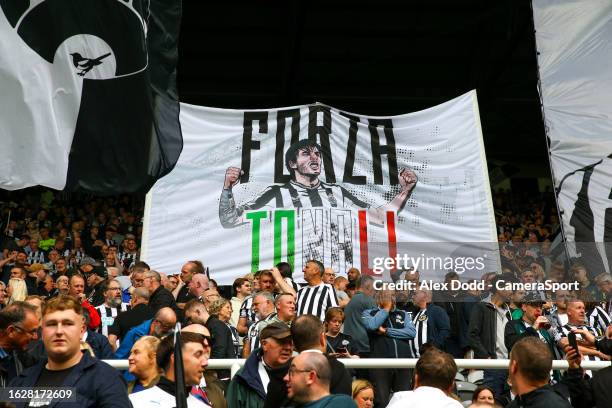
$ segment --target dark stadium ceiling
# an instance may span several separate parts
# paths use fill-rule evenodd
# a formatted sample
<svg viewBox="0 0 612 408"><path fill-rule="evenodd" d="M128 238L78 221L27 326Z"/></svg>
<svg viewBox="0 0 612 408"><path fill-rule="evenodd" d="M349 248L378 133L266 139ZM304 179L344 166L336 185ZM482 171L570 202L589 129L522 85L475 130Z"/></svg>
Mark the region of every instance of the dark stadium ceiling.
<svg viewBox="0 0 612 408"><path fill-rule="evenodd" d="M225 108L265 108L298 105L318 101L353 112L374 115L393 115L423 109L440 103L473 89L477 89L488 161L541 164L543 169L549 168L538 94L534 32L530 0L390 0L350 1L342 0L226 1L216 2L184 0L178 81L181 100L188 103Z"/></svg>

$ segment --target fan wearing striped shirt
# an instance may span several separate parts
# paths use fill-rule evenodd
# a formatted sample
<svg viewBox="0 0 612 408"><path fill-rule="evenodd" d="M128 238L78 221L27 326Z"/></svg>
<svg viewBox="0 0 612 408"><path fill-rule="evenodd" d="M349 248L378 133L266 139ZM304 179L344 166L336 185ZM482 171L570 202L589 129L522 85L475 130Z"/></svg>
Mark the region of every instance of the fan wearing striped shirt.
<svg viewBox="0 0 612 408"><path fill-rule="evenodd" d="M575 300L568 303L567 310L568 320L568 324L561 326L561 332L559 333L561 337L558 341L558 345L561 350L564 350L569 343L567 336L573 329L585 330L593 334L593 336L598 337L597 331L592 327L586 323L585 303L581 300ZM586 345L583 341L582 335L578 332L576 336L580 353L583 357L583 361L600 361L604 360L609 361L611 357L596 349L596 347ZM592 373L586 372L590 375Z"/></svg>
<svg viewBox="0 0 612 408"><path fill-rule="evenodd" d="M338 302L334 287L332 285L322 282L322 278L325 269L323 264L316 260L308 260L303 268L304 278L308 284L300 289L297 294L297 316L305 314L310 314L318 317L323 323L325 320L325 315L328 309L332 307L339 307Z"/></svg>
<svg viewBox="0 0 612 408"><path fill-rule="evenodd" d="M585 302L586 312L586 318L589 325L598 333L598 337L606 336L608 332L612 331L612 328L610 316L606 311L600 302Z"/></svg>
<svg viewBox="0 0 612 408"><path fill-rule="evenodd" d="M219 203L219 217L223 228L232 228L244 223L243 217L244 211L255 210L262 208L289 208L336 207L345 208L368 209L374 222L380 222L385 219L386 211L400 212L417 184L417 176L413 170L406 168L399 169L398 178L401 189L399 193L387 204L377 208L370 208L369 204L359 199L342 186L336 184L323 182L319 179L322 169L322 154L326 154L316 142L304 139L291 145L285 154L285 165L291 176L291 181L283 185L273 185L268 187L257 197L251 201L237 206L233 196L232 189L240 180L240 176L245 173L238 167L229 167L226 171L224 183Z"/></svg>
<svg viewBox="0 0 612 408"><path fill-rule="evenodd" d="M422 290L416 290L413 296L413 303L420 310L411 318L416 330L416 334L414 338L409 340L410 348L414 358L419 358L422 354L424 344L430 344L442 350L450 333L451 329L449 316L443 308L432 303L432 295L430 291Z"/></svg>
<svg viewBox="0 0 612 408"><path fill-rule="evenodd" d="M258 321L257 315L253 307L253 302L254 298L258 292L272 292L274 287L274 278L271 271L267 270L256 271L254 275L253 289L255 289L254 293L244 299L240 308L238 323L236 327L238 332L242 336L247 335L247 332L251 325Z"/></svg>
<svg viewBox="0 0 612 408"><path fill-rule="evenodd" d="M104 297L105 300L103 304L96 307L101 319L101 324L96 331L108 337L108 328L113 325L115 318L122 312L129 310L129 305L122 302L122 289L118 280L112 278L103 289Z"/></svg>

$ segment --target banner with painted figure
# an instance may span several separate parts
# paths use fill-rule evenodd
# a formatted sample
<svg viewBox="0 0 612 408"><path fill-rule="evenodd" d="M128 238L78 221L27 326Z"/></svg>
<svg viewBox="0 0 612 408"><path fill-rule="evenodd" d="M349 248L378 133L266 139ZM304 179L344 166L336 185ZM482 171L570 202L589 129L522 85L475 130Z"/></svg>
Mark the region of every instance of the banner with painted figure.
<svg viewBox="0 0 612 408"><path fill-rule="evenodd" d="M494 242L496 234L475 90L451 101L423 111L392 117L372 117L346 112L321 104L266 110L225 110L186 105L181 105L181 123L184 141L184 149L174 170L156 183L147 197L142 256L154 269L172 274L179 272L182 264L189 259L200 259L220 284L231 284L236 277L285 261L291 264L299 281L305 261L316 258L342 275L352 266L372 274L375 265L372 254L377 246L384 247L386 257L398 256L403 242Z"/></svg>
<svg viewBox="0 0 612 408"><path fill-rule="evenodd" d="M541 96L550 152L550 158L564 234L568 242L569 256L577 258L586 265L591 279L604 272L610 272L612 256L612 72L609 65L612 60L612 3L606 0L586 0L567 2L560 2L552 0L534 0L533 9L541 84Z"/></svg>

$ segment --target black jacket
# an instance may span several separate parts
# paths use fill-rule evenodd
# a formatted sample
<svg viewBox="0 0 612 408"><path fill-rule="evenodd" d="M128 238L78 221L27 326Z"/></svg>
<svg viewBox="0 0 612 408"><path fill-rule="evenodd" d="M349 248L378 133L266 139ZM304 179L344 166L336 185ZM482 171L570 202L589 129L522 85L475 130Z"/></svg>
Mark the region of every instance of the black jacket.
<svg viewBox="0 0 612 408"><path fill-rule="evenodd" d="M206 321L206 326L210 331L212 340L212 344L210 358L213 359L230 359L237 358L235 351L232 333L227 324L221 321L216 316L212 316ZM230 370L217 370L218 378L221 379L230 378Z"/></svg>
<svg viewBox="0 0 612 408"><path fill-rule="evenodd" d="M76 402L67 402L55 400L50 407L56 408L65 407L77 407L81 408L90 407L131 407L127 392L127 386L119 371L84 352L81 360L73 369L65 380L62 386L75 388L76 396ZM34 387L47 360L45 359L22 373L10 383L10 387ZM27 402L14 402L16 408L26 407Z"/></svg>
<svg viewBox="0 0 612 408"><path fill-rule="evenodd" d="M570 404L563 396L548 385L542 387L523 395L516 397L511 403L506 406L506 408L572 408Z"/></svg>
<svg viewBox="0 0 612 408"><path fill-rule="evenodd" d="M562 380L562 383L568 386L573 408L606 408L610 406L612 399L612 367L608 367L599 371L595 371L592 379L584 375L582 370L568 370Z"/></svg>
<svg viewBox="0 0 612 408"><path fill-rule="evenodd" d="M212 345L210 358L213 359L236 358L233 339L231 331L227 324L221 321L215 316L211 316L206 323L206 326L210 331L212 339Z"/></svg>
<svg viewBox="0 0 612 408"><path fill-rule="evenodd" d="M87 299L90 304L95 307L102 305L105 301L105 298L103 290L102 291L104 284L105 286L104 280L93 287L92 286L91 290L88 295Z"/></svg>
<svg viewBox="0 0 612 408"><path fill-rule="evenodd" d="M472 310L468 332L468 339L470 348L474 351L474 358L478 359L497 358L496 351L496 328L497 324L495 306L488 301L484 300L475 304Z"/></svg>
<svg viewBox="0 0 612 408"><path fill-rule="evenodd" d="M150 296L148 305L154 315L155 313L164 307L168 307L174 310L177 315L177 320L180 321L179 316L180 312L181 312L177 305L172 293L162 286L159 286Z"/></svg>
<svg viewBox="0 0 612 408"><path fill-rule="evenodd" d="M109 328L109 333L117 336L121 341L130 329L139 325L145 321L153 318L154 315L148 305L144 304L139 304L129 310L118 314L113 323Z"/></svg>
<svg viewBox="0 0 612 408"><path fill-rule="evenodd" d="M8 355L6 358L0 359L0 388L5 388L11 380L20 374L23 370L36 364L39 361L28 351L22 351L2 350Z"/></svg>

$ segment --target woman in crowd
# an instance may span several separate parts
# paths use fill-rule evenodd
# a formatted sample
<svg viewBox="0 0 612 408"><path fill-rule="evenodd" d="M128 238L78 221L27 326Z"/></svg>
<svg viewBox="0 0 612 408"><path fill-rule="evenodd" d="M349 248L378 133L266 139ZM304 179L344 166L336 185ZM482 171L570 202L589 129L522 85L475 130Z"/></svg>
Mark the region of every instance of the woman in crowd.
<svg viewBox="0 0 612 408"><path fill-rule="evenodd" d="M357 379L352 382L352 397L354 401L358 408L372 408L374 401L374 390L373 385L369 382L365 380L361 379Z"/></svg>
<svg viewBox="0 0 612 408"><path fill-rule="evenodd" d="M23 279L15 278L11 278L8 285L7 290L7 294L8 300L7 305L9 305L16 301L24 301L28 295L27 285Z"/></svg>
<svg viewBox="0 0 612 408"><path fill-rule="evenodd" d="M231 317L232 311L231 303L223 297L212 302L208 309L210 316L206 324L214 340L211 352L211 358L236 358L238 350L237 349L238 345L237 332L229 323Z"/></svg>
<svg viewBox="0 0 612 408"><path fill-rule="evenodd" d="M332 307L326 312L325 321L327 345L327 352L339 358L351 358L353 353L352 339L351 336L340 332L342 326L345 318L344 311L339 307Z"/></svg>
<svg viewBox="0 0 612 408"><path fill-rule="evenodd" d="M144 336L134 343L128 359L128 371L137 378L133 381L128 382L128 394L135 393L155 386L159 381L161 370L158 366L156 360L156 353L160 340L153 336Z"/></svg>
<svg viewBox="0 0 612 408"><path fill-rule="evenodd" d="M61 295L68 295L69 293L69 278L65 275L57 277L56 284L57 292Z"/></svg>
<svg viewBox="0 0 612 408"><path fill-rule="evenodd" d="M493 406L494 402L495 403L492 389L486 386L478 386L474 392L472 398L472 404L487 404Z"/></svg>
<svg viewBox="0 0 612 408"><path fill-rule="evenodd" d="M238 346L239 346L236 329L229 325L229 321L231 317L232 310L230 302L223 297L212 302L208 307L208 311L210 316L205 325L210 332L213 340L210 356L211 359L232 359L238 357ZM230 379L230 370L217 370L218 380L225 381Z"/></svg>

